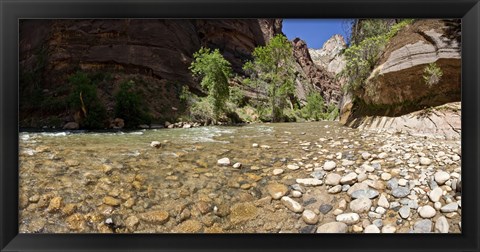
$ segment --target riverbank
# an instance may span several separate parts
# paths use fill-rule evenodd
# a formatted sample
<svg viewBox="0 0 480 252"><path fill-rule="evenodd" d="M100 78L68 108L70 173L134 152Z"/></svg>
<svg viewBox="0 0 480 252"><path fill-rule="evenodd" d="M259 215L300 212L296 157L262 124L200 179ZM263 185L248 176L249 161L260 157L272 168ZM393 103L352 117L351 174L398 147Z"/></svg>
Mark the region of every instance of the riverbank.
<svg viewBox="0 0 480 252"><path fill-rule="evenodd" d="M21 233L168 233L172 232L203 233L266 233L289 232L295 233L336 232L360 233L367 232L399 233L416 232L461 232L461 160L460 142L414 136L404 133L390 133L384 130L359 130L342 126L336 122L313 122L307 123L252 124L241 127L203 127L187 129L151 130L125 132L48 135L40 133L20 133L20 206L19 227ZM158 149L149 145L154 141L162 143Z"/></svg>

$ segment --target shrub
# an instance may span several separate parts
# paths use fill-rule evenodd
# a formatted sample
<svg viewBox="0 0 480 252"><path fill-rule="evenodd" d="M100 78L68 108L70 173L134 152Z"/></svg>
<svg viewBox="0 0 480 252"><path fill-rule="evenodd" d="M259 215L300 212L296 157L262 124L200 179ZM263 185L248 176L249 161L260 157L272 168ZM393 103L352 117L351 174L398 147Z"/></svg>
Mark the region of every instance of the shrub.
<svg viewBox="0 0 480 252"><path fill-rule="evenodd" d="M135 82L130 80L120 83L120 89L115 97L116 104L115 105L115 115L116 117L124 119L126 129L127 128L132 128L136 127L141 124L150 124L152 119L148 113L146 108L139 93L134 90Z"/></svg>
<svg viewBox="0 0 480 252"><path fill-rule="evenodd" d="M79 111L83 114L83 119L80 123L81 126L85 128L92 129L104 128L106 124L107 115L106 110L104 106L98 98L97 93L97 88L96 83L91 80L87 73L80 72L76 72L74 75L70 76L69 81L70 85L74 86L74 91L70 94L69 103L72 110Z"/></svg>
<svg viewBox="0 0 480 252"><path fill-rule="evenodd" d="M435 62L433 62L426 66L424 70L423 78L427 86L431 87L434 85L438 84L440 82L442 75L443 77L443 72L440 67L437 66Z"/></svg>
<svg viewBox="0 0 480 252"><path fill-rule="evenodd" d="M326 112L323 115L323 119L326 120L334 120L338 118L339 114L339 108L334 104L330 104L327 108Z"/></svg>
<svg viewBox="0 0 480 252"><path fill-rule="evenodd" d="M317 92L311 92L307 97L307 103L302 109L302 113L303 118L308 119L319 120L323 118L324 102L323 97Z"/></svg>
<svg viewBox="0 0 480 252"><path fill-rule="evenodd" d="M190 116L192 120L197 121L207 122L212 121L212 119L216 118L214 113L214 109L212 104L205 98L201 98L203 99L200 99L190 107Z"/></svg>
<svg viewBox="0 0 480 252"><path fill-rule="evenodd" d="M242 107L246 105L245 97L244 93L239 87L235 86L231 87L230 88L229 101L235 105L237 107Z"/></svg>

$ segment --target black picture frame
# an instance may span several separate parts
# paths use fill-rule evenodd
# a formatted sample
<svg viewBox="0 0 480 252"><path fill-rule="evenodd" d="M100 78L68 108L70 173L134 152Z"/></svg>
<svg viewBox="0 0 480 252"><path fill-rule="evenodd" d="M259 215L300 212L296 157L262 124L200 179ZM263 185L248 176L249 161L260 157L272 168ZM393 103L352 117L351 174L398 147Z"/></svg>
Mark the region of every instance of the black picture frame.
<svg viewBox="0 0 480 252"><path fill-rule="evenodd" d="M182 251L186 250L201 251L373 251L480 251L479 214L480 152L479 146L480 112L480 87L479 83L480 55L480 3L476 0L296 0L181 0L143 1L126 0L122 1L62 0L0 0L0 43L1 47L0 74L0 180L0 251L97 251L101 250L126 251ZM462 188L462 234L388 234L367 235L323 234L200 234L135 234L123 235L93 234L18 234L18 39L18 19L23 18L357 18L361 17L378 18L382 17L443 18L462 18Z"/></svg>

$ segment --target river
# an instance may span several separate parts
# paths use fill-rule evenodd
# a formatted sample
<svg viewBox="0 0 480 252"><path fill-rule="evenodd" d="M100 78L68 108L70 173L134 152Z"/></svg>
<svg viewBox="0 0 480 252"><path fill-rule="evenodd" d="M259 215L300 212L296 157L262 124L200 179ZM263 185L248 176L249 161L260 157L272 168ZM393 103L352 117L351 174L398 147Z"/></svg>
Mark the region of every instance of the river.
<svg viewBox="0 0 480 252"><path fill-rule="evenodd" d="M319 227L327 223L337 223L333 230L339 232L364 232L376 228L383 231L414 232L425 230L424 226L430 224L430 231L435 232L438 225L447 223L448 232L461 232L461 196L456 188L461 174L460 161L460 141L450 141L382 131L362 131L342 126L336 122L310 122L304 123L253 124L242 126L216 126L185 129L156 129L127 132L80 133L66 132L20 132L19 181L19 233L159 233L180 232L195 233L274 233L278 232L311 233L333 227ZM351 192L362 190L376 194L366 200L366 209L359 209L351 204L355 199ZM393 192L398 185L408 187L408 195L396 197ZM425 218L419 209L430 204L434 211L434 216ZM438 169L449 173L446 181L435 181ZM430 194L437 187L442 189L439 200L430 200ZM409 216L405 218L399 214L403 206L408 206ZM454 202L458 209L445 211L442 207ZM352 221L341 219L350 213L354 215ZM153 141L161 142L159 148L150 146ZM384 206L380 198L385 196L388 205Z"/></svg>

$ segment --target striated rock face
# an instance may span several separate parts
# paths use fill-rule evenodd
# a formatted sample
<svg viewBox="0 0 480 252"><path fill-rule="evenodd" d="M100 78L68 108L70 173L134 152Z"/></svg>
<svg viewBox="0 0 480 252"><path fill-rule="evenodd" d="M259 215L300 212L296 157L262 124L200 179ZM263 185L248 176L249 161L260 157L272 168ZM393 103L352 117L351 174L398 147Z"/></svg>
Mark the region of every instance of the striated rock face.
<svg viewBox="0 0 480 252"><path fill-rule="evenodd" d="M357 94L358 99L353 105L352 101L343 103L341 110L341 122L355 126L351 121L366 116L399 116L428 107L441 105L450 102L461 101L461 60L460 45L456 36L452 36L452 20L419 20L408 26L391 39L377 65L367 80L364 90ZM438 83L428 84L423 78L425 68L431 63L435 63L441 70L443 75Z"/></svg>
<svg viewBox="0 0 480 252"><path fill-rule="evenodd" d="M334 74L338 74L345 66L345 62L344 57L339 54L346 48L346 43L342 35L336 34L326 41L323 45L321 49L309 49L309 52L314 63L321 66L329 72Z"/></svg>
<svg viewBox="0 0 480 252"><path fill-rule="evenodd" d="M351 123L356 125L361 129L383 129L392 132L406 132L413 135L430 136L451 140L461 140L461 102L455 102L453 103L449 103L426 110L417 111L397 117L377 116L369 116L356 119Z"/></svg>
<svg viewBox="0 0 480 252"><path fill-rule="evenodd" d="M461 60L460 44L455 40L450 39L444 35L447 27L444 21L436 20L421 20L406 29L393 38L380 61L380 63L374 70L367 84L365 93L362 98L368 103L381 104L394 104L409 101L417 101L421 104L427 106L433 106L449 102L460 100L460 91L461 83L460 70ZM443 75L438 84L428 85L421 76L427 64L434 62L442 69ZM376 90L374 94L367 94L373 87Z"/></svg>
<svg viewBox="0 0 480 252"><path fill-rule="evenodd" d="M300 66L302 75L306 76L306 78L311 84L315 89L319 90L322 96L326 102L330 103L332 102L338 104L341 95L339 83L334 80L334 75L327 72L321 65L317 65L313 62L308 49L307 45L302 39L297 38L292 41L294 50L294 55L299 66ZM298 81L297 84L297 90L301 90L298 87Z"/></svg>
<svg viewBox="0 0 480 252"><path fill-rule="evenodd" d="M41 66L42 87L48 96L57 96L62 94L52 92L67 84L67 77L78 70L90 72L108 72L113 74L113 81L109 86L99 87L101 100L111 109L114 91L120 82L127 78L136 78L147 84L142 86L148 106L156 117L174 114L179 104L177 97L182 85L189 85L194 92L200 93L198 81L193 78L188 68L193 59L191 55L202 46L213 48L219 48L227 60L230 61L235 72L242 73L242 64L251 58L251 53L256 46L263 45L276 34L281 33L281 19L184 20L174 19L155 20L151 19L131 19L117 20L97 19L95 20L25 20L20 22L20 68L23 73L33 72ZM23 87L26 91L30 87Z"/></svg>
<svg viewBox="0 0 480 252"><path fill-rule="evenodd" d="M192 60L192 54L202 46L220 49L224 55L232 64L234 70L240 71L243 61L251 58L250 53L257 45L263 45L272 37L281 31L281 21L261 19L225 20L149 20L141 19L109 20L100 20L55 20L51 21L35 20L28 20L21 24L20 58L22 67L28 67L37 50L42 46L46 48L48 57L47 70L46 75L55 74L60 71L67 71L72 67L78 67L86 70L97 69L126 69L157 77L161 79L174 80L187 83L193 86L197 84L192 79L188 67Z"/></svg>

